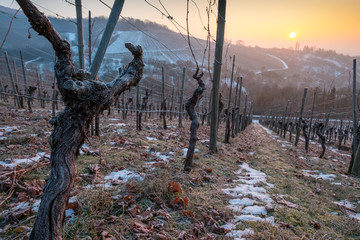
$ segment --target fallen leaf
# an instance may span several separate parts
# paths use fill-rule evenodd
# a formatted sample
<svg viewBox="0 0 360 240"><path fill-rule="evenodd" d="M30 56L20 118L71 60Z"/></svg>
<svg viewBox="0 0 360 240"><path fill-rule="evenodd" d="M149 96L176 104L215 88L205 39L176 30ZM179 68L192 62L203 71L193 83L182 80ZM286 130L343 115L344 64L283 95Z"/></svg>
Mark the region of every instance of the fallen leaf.
<svg viewBox="0 0 360 240"><path fill-rule="evenodd" d="M30 197L28 196L23 192L20 192L16 194L18 195L18 196L16 200L18 202L24 202L28 200L29 200Z"/></svg>
<svg viewBox="0 0 360 240"><path fill-rule="evenodd" d="M168 186L169 191L173 192L174 193L182 193L182 190L180 184L177 182L170 182Z"/></svg>
<svg viewBox="0 0 360 240"><path fill-rule="evenodd" d="M102 220L93 221L92 224L93 230L97 233L103 232L105 230L106 224L105 219L100 219Z"/></svg>
<svg viewBox="0 0 360 240"><path fill-rule="evenodd" d="M22 233L30 231L30 228L27 226L20 226L16 228L13 230L13 231L17 233Z"/></svg>
<svg viewBox="0 0 360 240"><path fill-rule="evenodd" d="M109 233L110 232L104 231L101 233L102 239L103 240L116 240L116 238Z"/></svg>
<svg viewBox="0 0 360 240"><path fill-rule="evenodd" d="M189 200L187 197L183 198L177 197L171 201L170 204L172 208L176 210L180 210L186 208L188 204Z"/></svg>
<svg viewBox="0 0 360 240"><path fill-rule="evenodd" d="M92 173L96 174L101 168L101 165L99 164L89 164L89 169Z"/></svg>
<svg viewBox="0 0 360 240"><path fill-rule="evenodd" d="M177 239L180 240L191 240L195 239L193 240L197 239L196 237L184 231L180 232L180 233Z"/></svg>
<svg viewBox="0 0 360 240"><path fill-rule="evenodd" d="M148 235L150 235L153 231L152 227L149 226L143 223L137 221L133 223L133 229L135 233L140 233Z"/></svg>
<svg viewBox="0 0 360 240"><path fill-rule="evenodd" d="M314 220L311 220L311 223L315 229L320 229L321 227L320 223Z"/></svg>
<svg viewBox="0 0 360 240"><path fill-rule="evenodd" d="M162 219L165 220L170 220L172 218L168 211L164 210L165 209L161 209L156 212L157 217Z"/></svg>
<svg viewBox="0 0 360 240"><path fill-rule="evenodd" d="M194 214L193 211L187 210L182 210L181 213L183 216L191 218L194 218Z"/></svg>
<svg viewBox="0 0 360 240"><path fill-rule="evenodd" d="M153 215L153 209L152 211L151 207L148 207L144 212L139 215L136 216L138 219L142 221L146 221L150 219Z"/></svg>
<svg viewBox="0 0 360 240"><path fill-rule="evenodd" d="M277 203L284 205L291 208L298 209L299 209L299 206L298 205L285 200L279 196L275 196L274 199Z"/></svg>

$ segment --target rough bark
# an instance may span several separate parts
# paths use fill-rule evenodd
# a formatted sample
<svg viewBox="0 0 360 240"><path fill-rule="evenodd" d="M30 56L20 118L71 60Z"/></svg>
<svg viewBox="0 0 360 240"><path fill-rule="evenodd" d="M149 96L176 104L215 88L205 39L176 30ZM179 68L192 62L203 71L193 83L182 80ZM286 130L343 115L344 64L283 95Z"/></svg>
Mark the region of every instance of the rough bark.
<svg viewBox="0 0 360 240"><path fill-rule="evenodd" d="M187 100L185 107L191 121L190 132L190 136L188 149L185 161L184 170L186 172L190 172L192 167L192 161L196 144L197 138L197 130L199 126L198 118L195 109L195 107L197 103L201 98L203 93L205 89L205 85L201 78L202 78L203 74L203 73L199 74L199 76L197 71L193 77L193 78L197 80L198 84L198 86L195 90L191 98Z"/></svg>
<svg viewBox="0 0 360 240"><path fill-rule="evenodd" d="M167 111L166 104L166 99L167 101L166 97L161 103L161 117L163 121L163 129L167 129L166 116L166 109Z"/></svg>
<svg viewBox="0 0 360 240"><path fill-rule="evenodd" d="M289 142L292 142L292 138L293 130L294 126L293 128L293 124L291 121L289 124Z"/></svg>
<svg viewBox="0 0 360 240"><path fill-rule="evenodd" d="M326 150L325 141L326 140L324 135L322 133L322 128L324 127L323 123L315 122L314 127L316 129L316 133L319 138L319 140L321 144L323 150L320 156L318 157L323 158L324 156L324 154Z"/></svg>
<svg viewBox="0 0 360 240"><path fill-rule="evenodd" d="M308 152L309 144L309 136L308 125L306 120L302 120L302 127L303 133L305 140L305 148L306 152Z"/></svg>
<svg viewBox="0 0 360 240"><path fill-rule="evenodd" d="M230 135L230 121L231 115L230 117L229 109L225 109L226 123L225 136L224 143L229 143Z"/></svg>
<svg viewBox="0 0 360 240"><path fill-rule="evenodd" d="M138 130L142 130L141 123L142 116L143 110L144 112L147 108L147 104L149 97L151 93L147 88L146 91L144 98L143 96L143 99L140 113L139 114L139 123Z"/></svg>
<svg viewBox="0 0 360 240"><path fill-rule="evenodd" d="M218 123L217 127L218 129L221 121L221 114L224 107L224 103L222 101L222 95L223 94L219 93L219 102L218 117Z"/></svg>
<svg viewBox="0 0 360 240"><path fill-rule="evenodd" d="M54 127L49 140L51 151L50 161L51 163L51 174L44 188L42 200L39 209L31 234L30 239L61 239L61 232L66 205L71 191L73 187L76 173L76 166L75 162L80 148L84 141L91 121L95 115L100 113L109 107L122 92L129 88L138 84L142 77L143 68L142 49L140 46L135 46L129 43L124 44L135 57L121 76L106 84L100 81L93 81L89 79L90 74L83 71L75 73L72 59L70 45L67 41L62 39L52 26L49 20L28 0L16 0L27 17L33 29L45 37L52 45L55 51L57 59L55 66L55 73L57 80L57 86L61 94L65 104L65 109L49 121Z"/></svg>

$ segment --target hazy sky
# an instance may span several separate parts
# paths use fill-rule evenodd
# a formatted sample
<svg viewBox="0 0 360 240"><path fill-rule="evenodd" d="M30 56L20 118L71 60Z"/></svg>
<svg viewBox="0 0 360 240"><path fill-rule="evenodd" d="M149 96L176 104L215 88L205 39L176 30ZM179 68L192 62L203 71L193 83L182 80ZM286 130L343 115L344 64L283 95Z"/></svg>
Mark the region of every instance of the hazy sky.
<svg viewBox="0 0 360 240"><path fill-rule="evenodd" d="M298 40L301 47L307 45L336 50L338 52L353 55L360 55L360 0L227 0L226 25L225 38L234 43L239 40L245 41L245 45L267 47L293 47ZM178 32L170 20L143 0L126 0L121 14L125 17L131 17L155 22L166 25L171 29ZM194 36L205 39L207 34L200 19L200 15L203 23L207 24L206 6L209 0L190 0L189 15L190 31ZM32 1L50 10L66 17L75 17L75 7L66 2L72 2L76 0L34 0ZM186 28L186 0L160 0L170 15L182 26ZM84 19L87 14L90 9L93 16L108 16L110 10L97 0L82 0ZM211 14L211 32L215 39L216 31L217 1ZM14 0L1 0L1 5L13 8L19 7ZM167 14L161 5L159 0L146 0L149 2ZM295 39L289 39L289 32L298 32ZM53 13L43 8L39 8L47 15L54 15ZM102 0L112 7L114 0ZM182 33L186 34L186 31L179 27ZM194 1L200 10L195 7Z"/></svg>

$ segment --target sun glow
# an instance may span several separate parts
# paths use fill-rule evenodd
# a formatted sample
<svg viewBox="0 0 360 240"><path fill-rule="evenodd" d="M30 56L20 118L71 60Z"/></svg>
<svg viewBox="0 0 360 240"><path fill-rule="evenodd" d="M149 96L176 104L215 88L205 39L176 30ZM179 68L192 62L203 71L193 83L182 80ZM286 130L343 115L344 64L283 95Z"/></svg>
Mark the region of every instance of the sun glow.
<svg viewBox="0 0 360 240"><path fill-rule="evenodd" d="M296 37L297 33L295 32L290 32L289 34L289 38L294 39Z"/></svg>

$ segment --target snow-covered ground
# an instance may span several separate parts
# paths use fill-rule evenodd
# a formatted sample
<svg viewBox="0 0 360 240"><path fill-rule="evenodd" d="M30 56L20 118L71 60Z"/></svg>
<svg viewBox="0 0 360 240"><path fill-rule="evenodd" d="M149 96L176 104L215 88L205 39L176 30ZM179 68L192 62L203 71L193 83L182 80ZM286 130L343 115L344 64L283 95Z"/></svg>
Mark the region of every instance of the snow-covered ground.
<svg viewBox="0 0 360 240"><path fill-rule="evenodd" d="M41 158L45 157L46 158L50 158L50 155L49 155L44 152L39 152L41 153L37 153L36 156L32 157L28 157L19 159L13 158L15 159L5 159L4 161L0 161L0 165L4 166L5 167L13 168L18 165L21 164L32 164L38 162Z"/></svg>
<svg viewBox="0 0 360 240"><path fill-rule="evenodd" d="M230 195L234 198L229 201L229 208L235 212L235 218L222 227L231 231L225 236L232 237L237 240L244 239L243 236L248 234L252 234L253 230L249 228L242 231L240 230L236 230L236 226L239 222L246 221L266 221L274 225L274 217L270 216L267 216L267 210L265 206L266 205L270 206L273 201L270 196L269 196L265 187L258 187L259 183L268 187L273 187L273 185L266 182L266 174L250 167L247 163L242 163L237 173L239 179L235 181L239 183L234 187L223 189L224 192Z"/></svg>

